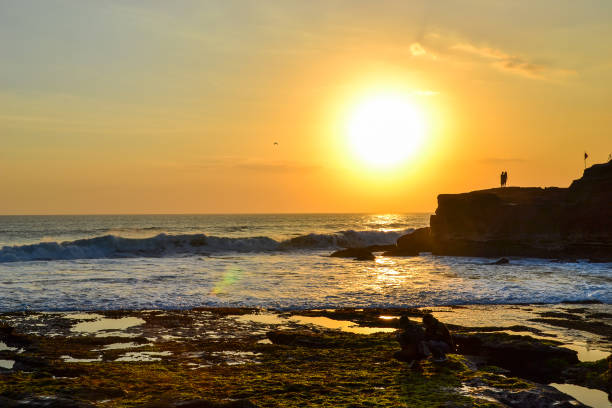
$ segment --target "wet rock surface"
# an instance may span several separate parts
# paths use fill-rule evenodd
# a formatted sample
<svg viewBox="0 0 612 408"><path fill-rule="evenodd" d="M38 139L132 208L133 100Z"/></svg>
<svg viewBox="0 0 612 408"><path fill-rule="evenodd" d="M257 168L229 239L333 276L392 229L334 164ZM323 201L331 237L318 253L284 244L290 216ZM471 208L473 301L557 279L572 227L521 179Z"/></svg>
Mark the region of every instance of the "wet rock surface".
<svg viewBox="0 0 612 408"><path fill-rule="evenodd" d="M475 347L477 356L449 354L447 362L435 362L429 358L411 366L392 357L399 348L394 331L365 335L343 330L337 330L318 325L344 321L366 328L392 329L398 327L400 316L405 315L418 324L427 309L397 308L346 309L274 312L248 308L203 308L186 311L102 311L94 313L47 313L1 314L0 321L11 328L0 333L3 342L12 335L23 340L21 349L5 347L0 358L13 359L16 367L0 374L0 406L37 407L49 406L84 407L201 407L403 406L426 407L562 406L572 398L528 379L537 378L548 379L535 364L523 373L503 357L510 355L523 362L536 357L542 365L564 363L553 379L606 390L609 384L608 361L578 363L574 352L546 339L548 327L540 329L530 326L508 325L504 327L448 325L464 347ZM534 305L532 315L545 314L569 321L575 316L599 315L604 321L610 312L604 305L582 305L545 309ZM542 339L531 339L499 333L478 333L477 329L493 331L530 331ZM470 310L464 307L449 308L446 316Z"/></svg>
<svg viewBox="0 0 612 408"><path fill-rule="evenodd" d="M272 331L267 333L266 335L273 344L314 348L320 348L331 347L334 343L320 334L312 331L307 331Z"/></svg>
<svg viewBox="0 0 612 408"><path fill-rule="evenodd" d="M27 396L17 399L13 399L0 396L0 406L4 408L93 408L94 405L80 401L76 401L69 398L50 396Z"/></svg>
<svg viewBox="0 0 612 408"><path fill-rule="evenodd" d="M10 347L27 347L31 345L31 340L26 336L15 331L15 328L5 323L0 323L0 339Z"/></svg>
<svg viewBox="0 0 612 408"><path fill-rule="evenodd" d="M569 396L553 388L553 387L538 385L532 389L516 391L508 390L495 390L489 389L484 391L483 395L493 398L502 403L510 407L517 408L560 408L587 407L577 402Z"/></svg>
<svg viewBox="0 0 612 408"><path fill-rule="evenodd" d="M530 320L532 321L572 329L581 330L600 335L612 340L612 326L604 322L596 322L588 320L584 320L578 317L579 318L570 318L569 320L566 318L535 318Z"/></svg>
<svg viewBox="0 0 612 408"><path fill-rule="evenodd" d="M559 379L562 370L579 362L576 352L547 341L540 341L527 336L518 336L501 333L477 333L455 335L454 339L461 354L476 355L483 358L486 364L501 367L510 371L513 375L545 383L552 382Z"/></svg>
<svg viewBox="0 0 612 408"><path fill-rule="evenodd" d="M142 408L257 408L257 406L248 400L243 399L231 401L216 401L204 399L197 399L193 400L172 402L158 402L146 405Z"/></svg>

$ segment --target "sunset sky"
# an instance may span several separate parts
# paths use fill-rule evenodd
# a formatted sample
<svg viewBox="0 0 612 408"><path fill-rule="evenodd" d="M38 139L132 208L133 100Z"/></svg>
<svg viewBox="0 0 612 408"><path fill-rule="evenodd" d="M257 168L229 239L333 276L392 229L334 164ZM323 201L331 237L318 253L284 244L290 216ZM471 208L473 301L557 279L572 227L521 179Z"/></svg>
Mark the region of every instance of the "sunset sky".
<svg viewBox="0 0 612 408"><path fill-rule="evenodd" d="M612 1L501 1L495 0L449 1L165 1L18 1L0 0L0 214L123 213L434 212L437 195L498 186L500 171L508 170L510 186L565 186L582 175L584 150L589 153L589 164L606 161L612 150ZM359 109L379 95L395 95L413 108L422 129L422 139L393 165L374 164L355 153L348 129L364 117Z"/></svg>

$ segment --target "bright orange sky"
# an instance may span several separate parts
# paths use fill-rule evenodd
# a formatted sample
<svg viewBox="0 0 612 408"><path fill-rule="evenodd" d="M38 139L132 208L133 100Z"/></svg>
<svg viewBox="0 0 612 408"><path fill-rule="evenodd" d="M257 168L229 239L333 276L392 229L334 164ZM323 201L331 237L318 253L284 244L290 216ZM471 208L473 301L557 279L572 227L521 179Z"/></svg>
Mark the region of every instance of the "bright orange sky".
<svg viewBox="0 0 612 408"><path fill-rule="evenodd" d="M359 1L87 2L66 0L56 1L3 2L0 6L0 173L0 214L121 213L389 212L435 211L437 195L498 186L500 171L508 170L510 186L566 186L583 172L582 152L588 151L590 163L606 161L612 149L612 2L607 1L412 1ZM396 166L376 167L356 157L345 130L355 106L380 92L400 93L415 107L426 127L423 143Z"/></svg>

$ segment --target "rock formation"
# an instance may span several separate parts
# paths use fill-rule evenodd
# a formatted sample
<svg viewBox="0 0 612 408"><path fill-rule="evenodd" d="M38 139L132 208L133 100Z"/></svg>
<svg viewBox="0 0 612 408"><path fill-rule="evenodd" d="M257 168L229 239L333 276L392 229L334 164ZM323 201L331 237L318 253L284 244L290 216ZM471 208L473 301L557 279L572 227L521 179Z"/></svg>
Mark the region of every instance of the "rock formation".
<svg viewBox="0 0 612 408"><path fill-rule="evenodd" d="M497 188L458 194L442 194L438 196L438 208L430 220L430 227L421 229L399 239L396 248L386 253L390 255L417 255L420 251L443 255L500 257L505 256L518 256L560 258L588 258L594 261L612 261L612 161L585 169L583 177L573 182L569 188L525 188L519 187Z"/></svg>
<svg viewBox="0 0 612 408"><path fill-rule="evenodd" d="M362 261L375 260L375 256L372 253L368 248L348 248L340 250L334 252L330 255L331 257L354 258L355 260Z"/></svg>

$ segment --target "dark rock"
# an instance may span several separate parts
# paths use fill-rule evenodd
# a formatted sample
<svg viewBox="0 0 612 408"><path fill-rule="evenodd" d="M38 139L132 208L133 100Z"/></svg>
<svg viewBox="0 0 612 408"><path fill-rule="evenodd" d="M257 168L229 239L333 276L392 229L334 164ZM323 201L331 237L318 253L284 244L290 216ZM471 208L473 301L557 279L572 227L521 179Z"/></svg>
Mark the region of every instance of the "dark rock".
<svg viewBox="0 0 612 408"><path fill-rule="evenodd" d="M509 264L510 261L506 258L500 258L500 259L489 264L490 265L502 265Z"/></svg>
<svg viewBox="0 0 612 408"><path fill-rule="evenodd" d="M540 316L546 318L558 318L572 320L582 320L581 316L569 313L550 311L546 311L548 312L542 312L537 314Z"/></svg>
<svg viewBox="0 0 612 408"><path fill-rule="evenodd" d="M608 365L608 369L607 370L604 377L607 381L607 392L609 395L612 394L612 355L609 355L606 360Z"/></svg>
<svg viewBox="0 0 612 408"><path fill-rule="evenodd" d="M605 322L599 321L576 319L571 320L554 318L534 318L528 320L530 321L547 324L555 326L578 330L587 332L597 334L610 340L612 340L612 325L609 325Z"/></svg>
<svg viewBox="0 0 612 408"><path fill-rule="evenodd" d="M305 347L316 348L323 348L330 347L333 343L321 335L312 331L307 330L293 331L288 331L277 330L265 333L267 337L272 343L276 344Z"/></svg>
<svg viewBox="0 0 612 408"><path fill-rule="evenodd" d="M374 260L375 258L371 251L365 248L348 248L336 251L329 256L333 257L354 258L357 260Z"/></svg>
<svg viewBox="0 0 612 408"><path fill-rule="evenodd" d="M429 227L417 229L411 233L400 237L397 241L396 247L391 250L387 251L382 255L391 256L418 256L420 252L432 252L432 241Z"/></svg>
<svg viewBox="0 0 612 408"><path fill-rule="evenodd" d="M576 401L571 397L549 386L538 385L535 389L517 391L497 389L487 389L483 391L483 395L493 398L509 407L524 408L564 408L587 407Z"/></svg>
<svg viewBox="0 0 612 408"><path fill-rule="evenodd" d="M173 402L158 402L144 405L143 408L214 408L257 408L257 406L248 400L244 399L228 401L214 401L203 399L198 399L194 400Z"/></svg>
<svg viewBox="0 0 612 408"><path fill-rule="evenodd" d="M588 258L595 261L612 261L612 173L612 162L587 168L582 178L573 182L569 188L525 188L515 187L490 189L460 194L442 194L438 196L438 208L430 220L432 247L432 253L446 255L498 257L503 256L527 256L566 259L571 258Z"/></svg>
<svg viewBox="0 0 612 408"><path fill-rule="evenodd" d="M197 401L199 400L184 402L175 405L176 408L256 408L256 405L248 400L242 399L241 400L229 401L214 402L202 400Z"/></svg>
<svg viewBox="0 0 612 408"><path fill-rule="evenodd" d="M593 299L587 299L585 300L565 300L560 303L564 304L602 304L603 302Z"/></svg>
<svg viewBox="0 0 612 408"><path fill-rule="evenodd" d="M13 357L15 361L13 366L13 370L26 371L34 371L43 370L49 368L51 365L41 358L40 358L25 354L18 354Z"/></svg>
<svg viewBox="0 0 612 408"><path fill-rule="evenodd" d="M30 339L26 335L19 333L15 331L14 327L0 322L0 340L1 340L11 347L16 347L23 348L28 347L32 343Z"/></svg>
<svg viewBox="0 0 612 408"><path fill-rule="evenodd" d="M471 402L461 402L451 401L447 401L445 402L440 404L438 408L471 408L475 405Z"/></svg>
<svg viewBox="0 0 612 408"><path fill-rule="evenodd" d="M15 400L0 396L0 406L4 408L14 408L19 406L19 402Z"/></svg>
<svg viewBox="0 0 612 408"><path fill-rule="evenodd" d="M12 335L13 335L14 329L12 326L2 323L0 323L0 338L4 339Z"/></svg>
<svg viewBox="0 0 612 408"><path fill-rule="evenodd" d="M562 371L562 383L567 383L582 386L587 388L600 390L612 395L612 379L610 376L610 365L612 364L612 360L609 355L608 358L599 361L582 363L570 367Z"/></svg>
<svg viewBox="0 0 612 408"><path fill-rule="evenodd" d="M478 333L476 334L455 334L454 339L459 353L463 354L480 356L490 365L498 366L511 371L513 375L544 383L548 383L560 379L562 370L578 362L577 352L525 336L510 335L503 333Z"/></svg>
<svg viewBox="0 0 612 408"><path fill-rule="evenodd" d="M98 400L113 399L123 397L126 395L126 392L122 389L118 387L97 387L93 388L85 387L72 390L71 395L75 397L80 399L93 401Z"/></svg>
<svg viewBox="0 0 612 408"><path fill-rule="evenodd" d="M355 256L355 260L360 261L371 261L376 259L374 255L371 253L367 254L366 254L356 257Z"/></svg>
<svg viewBox="0 0 612 408"><path fill-rule="evenodd" d="M17 400L0 396L0 406L4 408L93 408L94 405L65 398L52 396L36 396L24 397Z"/></svg>
<svg viewBox="0 0 612 408"><path fill-rule="evenodd" d="M586 316L587 319L612 319L612 313L601 312L597 312L595 313L591 313Z"/></svg>

